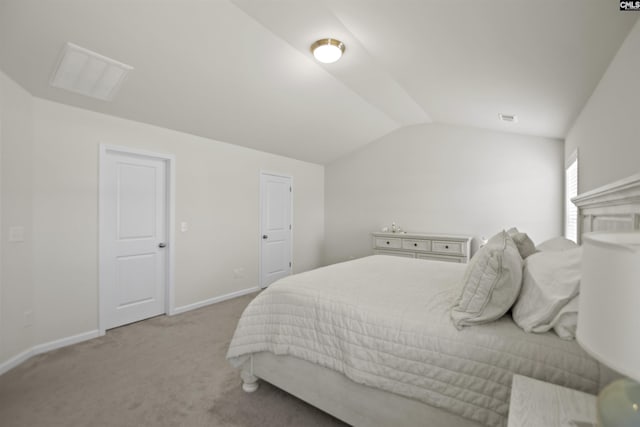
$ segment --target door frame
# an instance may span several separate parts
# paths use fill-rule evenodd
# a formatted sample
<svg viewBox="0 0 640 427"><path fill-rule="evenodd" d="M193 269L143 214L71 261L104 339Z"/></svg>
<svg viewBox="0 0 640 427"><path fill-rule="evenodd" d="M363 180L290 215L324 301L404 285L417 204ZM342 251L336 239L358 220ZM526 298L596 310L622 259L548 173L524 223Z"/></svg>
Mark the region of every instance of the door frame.
<svg viewBox="0 0 640 427"><path fill-rule="evenodd" d="M263 276L262 271L263 267L262 260L262 235L264 234L262 228L262 217L264 206L263 201L264 191L263 181L262 179L263 175L269 175L289 179L291 187L290 200L290 219L291 223L290 238L290 249L291 265L289 274L292 274L293 270L294 262L293 244L294 222L293 199L293 176L291 175L264 170L260 170L259 179L260 192L259 197L260 198L259 205L259 222L258 226L259 230L258 239L259 267L258 271L259 275L258 282L260 288L264 290Z"/></svg>
<svg viewBox="0 0 640 427"><path fill-rule="evenodd" d="M165 314L173 315L175 311L174 293L175 251L175 229L174 225L175 211L175 156L171 154L151 152L128 147L105 144L100 144L99 149L98 217L99 240L98 269L99 282L98 289L98 329L101 336L106 334L106 310L104 306L107 283L104 274L104 266L108 260L106 258L106 221L103 211L107 206L104 196L104 188L106 184L106 170L107 154L113 153L150 158L151 159L165 161L166 197L166 232L168 242L167 249L165 284Z"/></svg>

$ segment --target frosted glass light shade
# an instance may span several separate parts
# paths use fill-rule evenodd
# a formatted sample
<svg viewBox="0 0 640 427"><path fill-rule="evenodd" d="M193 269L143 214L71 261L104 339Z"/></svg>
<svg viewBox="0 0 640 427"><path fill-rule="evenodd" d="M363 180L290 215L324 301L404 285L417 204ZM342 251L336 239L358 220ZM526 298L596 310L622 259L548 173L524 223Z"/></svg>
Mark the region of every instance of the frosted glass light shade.
<svg viewBox="0 0 640 427"><path fill-rule="evenodd" d="M628 379L624 378L613 382L603 389L598 396L597 404L599 425L603 427L636 427L640 425L640 384Z"/></svg>
<svg viewBox="0 0 640 427"><path fill-rule="evenodd" d="M329 38L327 39L322 39L317 41L311 45L311 50L315 58L322 63L333 63L340 59L345 49L345 44L338 40Z"/></svg>

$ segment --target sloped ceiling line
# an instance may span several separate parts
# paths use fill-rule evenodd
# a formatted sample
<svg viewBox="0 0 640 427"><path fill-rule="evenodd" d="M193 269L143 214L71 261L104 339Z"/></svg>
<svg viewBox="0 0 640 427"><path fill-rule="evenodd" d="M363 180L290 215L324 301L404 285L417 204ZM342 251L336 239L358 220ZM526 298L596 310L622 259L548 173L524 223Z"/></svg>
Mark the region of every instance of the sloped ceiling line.
<svg viewBox="0 0 640 427"><path fill-rule="evenodd" d="M293 1L270 2L247 0L232 0L235 5L274 34L342 83L350 90L401 126L431 122L429 115L411 98L406 90L369 53L363 44L342 22L328 6L320 2ZM341 60L332 64L321 64L312 59L309 48L314 41L327 37L336 38L344 42L348 49Z"/></svg>
<svg viewBox="0 0 640 427"><path fill-rule="evenodd" d="M314 163L327 164L403 126L433 121L521 134L563 138L639 16L621 11L602 0L582 0L578 3L553 0L281 0L133 0L83 1L1 0L0 5L0 70L36 97ZM49 86L49 78L61 49L68 41L135 67L112 102L102 102ZM334 64L324 66L314 61L309 50L311 43L330 34L348 45L344 58ZM519 115L518 124L500 122L498 113Z"/></svg>

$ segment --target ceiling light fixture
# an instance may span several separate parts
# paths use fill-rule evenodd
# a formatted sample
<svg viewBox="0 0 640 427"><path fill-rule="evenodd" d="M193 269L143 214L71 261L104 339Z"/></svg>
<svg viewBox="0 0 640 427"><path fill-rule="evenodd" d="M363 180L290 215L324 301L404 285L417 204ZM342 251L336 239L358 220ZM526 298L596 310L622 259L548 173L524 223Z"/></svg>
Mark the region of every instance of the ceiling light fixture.
<svg viewBox="0 0 640 427"><path fill-rule="evenodd" d="M323 63L334 63L340 59L345 50L345 44L337 39L327 38L326 39L322 39L315 42L311 45L311 51L317 60Z"/></svg>

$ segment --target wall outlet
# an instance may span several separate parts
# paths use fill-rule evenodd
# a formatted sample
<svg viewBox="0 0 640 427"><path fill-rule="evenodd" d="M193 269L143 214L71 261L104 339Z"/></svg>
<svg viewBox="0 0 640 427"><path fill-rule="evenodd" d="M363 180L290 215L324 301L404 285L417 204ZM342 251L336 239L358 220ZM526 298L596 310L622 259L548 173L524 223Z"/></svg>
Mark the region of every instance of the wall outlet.
<svg viewBox="0 0 640 427"><path fill-rule="evenodd" d="M245 269L242 267L238 267L233 270L234 278L237 279L244 279L245 277Z"/></svg>
<svg viewBox="0 0 640 427"><path fill-rule="evenodd" d="M8 240L10 242L24 242L24 227L22 226L11 226L13 227L9 227Z"/></svg>
<svg viewBox="0 0 640 427"><path fill-rule="evenodd" d="M33 311L31 310L27 310L25 311L24 312L24 327L31 327L33 324Z"/></svg>

